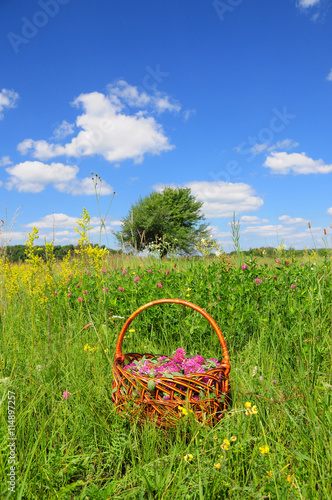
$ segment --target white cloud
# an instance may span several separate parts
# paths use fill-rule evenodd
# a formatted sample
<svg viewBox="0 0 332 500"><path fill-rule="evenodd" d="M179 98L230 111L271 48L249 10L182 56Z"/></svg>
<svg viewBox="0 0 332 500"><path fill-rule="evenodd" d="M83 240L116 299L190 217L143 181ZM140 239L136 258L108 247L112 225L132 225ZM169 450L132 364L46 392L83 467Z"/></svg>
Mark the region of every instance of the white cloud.
<svg viewBox="0 0 332 500"><path fill-rule="evenodd" d="M173 183L167 184L162 183L158 183L153 186L153 189L158 192L162 192L165 188L169 188L176 189L178 187L180 187Z"/></svg>
<svg viewBox="0 0 332 500"><path fill-rule="evenodd" d="M243 183L230 183L222 181L194 181L185 184L186 187L191 189L191 193L195 196L197 200L203 202L202 213L208 218L232 217L234 212L238 214L243 212L256 210L263 205L263 200L257 196L255 196L255 192L250 185ZM177 186L173 183L167 184L159 183L153 186L156 191L161 192L167 187L176 188Z"/></svg>
<svg viewBox="0 0 332 500"><path fill-rule="evenodd" d="M291 218L291 217L287 215L283 215L278 218L282 223L289 225L304 225L308 224L309 221L299 217L297 218Z"/></svg>
<svg viewBox="0 0 332 500"><path fill-rule="evenodd" d="M298 248L303 248L303 244L309 246L313 244L312 240L313 236L316 244L320 244L324 235L324 229L321 227L315 227L297 232L296 225L292 224L285 225L279 224L274 225L253 226L247 227L240 233L244 237L248 236L255 237L256 242L255 246L260 245L260 243L256 240L260 238L264 241L264 246L271 244L275 246L280 243L280 239L290 246L294 246ZM267 242L267 238L274 238L274 241ZM331 230L327 228L327 233L330 234Z"/></svg>
<svg viewBox="0 0 332 500"><path fill-rule="evenodd" d="M203 202L202 211L207 218L231 217L234 213L239 214L245 212L256 210L263 205L263 200L254 194L256 193L250 185L243 183L233 183L221 181L201 181L203 182L194 181L186 184L191 190L192 194L197 197L198 200Z"/></svg>
<svg viewBox="0 0 332 500"><path fill-rule="evenodd" d="M290 139L285 139L281 141L279 141L273 145L269 148L269 151L273 151L278 149L289 150L294 148L298 146L299 144L299 143Z"/></svg>
<svg viewBox="0 0 332 500"><path fill-rule="evenodd" d="M327 77L328 82L329 81L332 81L332 69L331 69Z"/></svg>
<svg viewBox="0 0 332 500"><path fill-rule="evenodd" d="M4 184L2 183L4 182L0 181L0 187Z"/></svg>
<svg viewBox="0 0 332 500"><path fill-rule="evenodd" d="M245 215L240 217L240 223L241 225L245 225L258 224L266 223L269 221L266 219L262 219L256 216L247 216Z"/></svg>
<svg viewBox="0 0 332 500"><path fill-rule="evenodd" d="M271 225L255 226L249 226L242 231L243 234L247 234L252 235L259 237L264 237L275 236L284 237L293 233L294 228L290 226L284 226L280 224L276 225L269 224Z"/></svg>
<svg viewBox="0 0 332 500"><path fill-rule="evenodd" d="M271 142L261 143L256 144L251 148L252 154L257 155L265 151L269 151L269 152L278 150L282 149L285 150L289 150L294 148L298 146L300 144L290 139L284 139L284 140L276 142L276 143L271 145Z"/></svg>
<svg viewBox="0 0 332 500"><path fill-rule="evenodd" d="M80 216L75 217L71 216L61 213L55 213L44 216L37 221L31 222L23 226L24 227L30 228L35 226L39 229L57 228L61 228L74 229L77 225L77 221ZM90 224L99 230L100 226L100 221L99 217L91 217ZM106 227L115 226L121 226L122 222L119 220L110 220L107 218L105 222L109 225ZM56 235L61 235L64 234L58 231ZM69 234L68 232L65 234Z"/></svg>
<svg viewBox="0 0 332 500"><path fill-rule="evenodd" d="M298 6L305 9L312 7L316 5L318 6L321 0L298 0Z"/></svg>
<svg viewBox="0 0 332 500"><path fill-rule="evenodd" d="M227 231L221 231L219 227L217 226L211 226L209 225L207 229L209 229L210 230L213 237L216 238L220 239L221 238L231 238L231 231L225 232Z"/></svg>
<svg viewBox="0 0 332 500"><path fill-rule="evenodd" d="M119 110L123 108L125 103L126 104L131 107L146 108L150 108L160 113L167 111L174 112L178 112L182 109L180 105L177 101L171 102L170 97L157 91L152 95L145 92L140 92L135 86L129 85L125 80L117 80L115 83L108 85L109 96L111 100L117 108Z"/></svg>
<svg viewBox="0 0 332 500"><path fill-rule="evenodd" d="M327 211L328 214L332 216L332 207L330 207Z"/></svg>
<svg viewBox="0 0 332 500"><path fill-rule="evenodd" d="M79 170L77 166L71 166L60 163L53 163L49 165L36 161L28 161L6 168L7 173L11 176L7 184L7 189L15 188L20 192L33 192L35 193L43 191L48 184L68 183L74 180Z"/></svg>
<svg viewBox="0 0 332 500"><path fill-rule="evenodd" d="M171 102L169 97L156 92L153 96L138 91L136 87L131 86L122 80L108 87L108 95L97 92L82 94L73 102L74 106L83 108L83 113L76 118L76 125L81 131L66 144L50 143L44 140L26 139L18 145L18 150L23 154L31 153L33 157L43 161L60 156L77 157L97 155L102 155L108 162L120 162L131 158L137 163L142 162L145 154L157 155L175 148L170 143L164 132L162 127L148 111L160 113L166 111L179 111L180 107L177 103ZM123 111L126 106L146 108L133 114L127 114Z"/></svg>
<svg viewBox="0 0 332 500"><path fill-rule="evenodd" d="M17 93L12 90L6 89L2 89L0 92L0 119L1 121L4 117L3 110L11 108L15 108L17 105L17 101L19 97L18 93Z"/></svg>
<svg viewBox="0 0 332 500"><path fill-rule="evenodd" d="M2 245L6 245L14 241L24 241L28 238L28 233L26 232L12 231L5 232L7 231L2 231L0 234L0 241Z"/></svg>
<svg viewBox="0 0 332 500"><path fill-rule="evenodd" d="M77 165L67 165L60 163L55 163L47 164L37 161L26 161L5 169L10 176L6 186L7 190L16 189L20 192L30 192L37 193L43 191L47 185L52 184L56 190L61 192L70 193L74 195L86 195L95 194L95 192L91 178L76 179L79 171ZM101 195L107 195L113 193L113 188L104 181L102 183Z"/></svg>
<svg viewBox="0 0 332 500"><path fill-rule="evenodd" d="M293 172L296 174L310 174L314 173L327 174L332 172L332 164L330 165L325 164L322 159L314 160L303 153L293 153L289 154L285 152L272 152L266 159L264 166L270 168L273 173L286 174Z"/></svg>
<svg viewBox="0 0 332 500"><path fill-rule="evenodd" d="M75 228L78 217L74 217L61 213L52 213L54 214L47 215L38 220L39 221L31 222L23 227L37 227L38 229L42 229L55 227L56 228L60 227L71 228Z"/></svg>
<svg viewBox="0 0 332 500"><path fill-rule="evenodd" d="M73 123L69 123L65 120L63 120L63 122L55 129L53 133L55 139L62 139L69 135L72 135L74 132L74 128L75 124Z"/></svg>
<svg viewBox="0 0 332 500"><path fill-rule="evenodd" d="M269 148L269 142L264 142L266 143L258 143L254 145L251 149L252 153L255 155L257 155L265 151ZM239 146L238 148L237 146L236 151L239 152L240 150Z"/></svg>
<svg viewBox="0 0 332 500"><path fill-rule="evenodd" d="M74 195L95 195L95 189L92 181L90 177L86 177L82 179L75 179L69 183L65 182L59 182L54 186L57 190L64 193L68 193ZM100 194L104 196L105 195L109 195L113 193L113 188L107 183L104 180L101 185ZM97 185L97 190L99 193L99 189Z"/></svg>
<svg viewBox="0 0 332 500"><path fill-rule="evenodd" d="M11 165L12 163L9 156L2 156L4 157L0 158L0 167L3 166Z"/></svg>

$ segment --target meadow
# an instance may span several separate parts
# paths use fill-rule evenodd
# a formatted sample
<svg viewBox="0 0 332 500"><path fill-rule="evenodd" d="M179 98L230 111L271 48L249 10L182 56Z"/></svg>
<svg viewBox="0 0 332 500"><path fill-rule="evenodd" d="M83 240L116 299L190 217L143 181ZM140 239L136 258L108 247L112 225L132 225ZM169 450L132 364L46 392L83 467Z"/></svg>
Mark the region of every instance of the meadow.
<svg viewBox="0 0 332 500"><path fill-rule="evenodd" d="M330 257L318 258L314 251L302 258L287 260L282 249L270 260L242 255L195 259L173 258L166 259L108 256L106 251L89 246L83 222L79 229L81 238L79 251L61 262L54 260L51 243L46 245L47 260L43 261L36 253L38 231L34 230L26 244L27 260L22 264L11 264L1 258L0 299L0 447L1 498L33 499L201 499L332 499L332 484L331 263ZM167 430L156 427L153 422L132 422L117 415L112 402L112 366L116 341L125 319L141 305L159 298L180 298L196 304L206 310L221 328L230 353L232 402L223 419L214 427L198 424L191 415L180 415L176 427ZM187 353L221 359L222 351L218 338L208 322L196 312L183 306L164 304L146 310L135 319L125 337L123 351L169 355L181 346Z"/></svg>

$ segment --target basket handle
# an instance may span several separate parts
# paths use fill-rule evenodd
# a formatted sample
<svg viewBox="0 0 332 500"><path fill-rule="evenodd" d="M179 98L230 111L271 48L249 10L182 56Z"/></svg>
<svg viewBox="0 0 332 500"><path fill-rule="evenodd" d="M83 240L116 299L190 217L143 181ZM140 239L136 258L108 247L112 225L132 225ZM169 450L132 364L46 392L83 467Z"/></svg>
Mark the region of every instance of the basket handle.
<svg viewBox="0 0 332 500"><path fill-rule="evenodd" d="M217 324L209 314L204 310L198 306L190 302L180 299L160 299L147 303L139 308L134 312L130 316L126 321L121 330L119 336L116 346L115 353L115 361L124 362L124 356L122 352L122 345L124 336L128 328L135 317L140 313L146 309L158 304L169 303L174 303L184 305L189 307L197 311L203 315L209 322L214 329L217 335L221 345L223 353L223 357L222 364L228 365L230 371L229 357L229 353L227 347L226 342L220 329Z"/></svg>

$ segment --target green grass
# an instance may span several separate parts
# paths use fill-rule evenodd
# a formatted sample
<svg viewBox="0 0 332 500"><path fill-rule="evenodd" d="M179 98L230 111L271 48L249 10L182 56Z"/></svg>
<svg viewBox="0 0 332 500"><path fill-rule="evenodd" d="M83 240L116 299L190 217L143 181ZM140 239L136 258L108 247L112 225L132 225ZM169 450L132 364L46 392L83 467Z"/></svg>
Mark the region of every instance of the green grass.
<svg viewBox="0 0 332 500"><path fill-rule="evenodd" d="M27 266L3 268L0 297L0 369L0 445L1 498L38 499L262 499L328 499L332 498L331 435L332 424L331 331L331 272L329 260L275 264L271 262L243 258L249 268L242 270L236 263L211 259L161 261L132 259L122 264L128 272L124 275L113 261L104 263L105 274L89 264L75 271L68 262L66 269L51 266L40 273L36 265L29 274ZM140 306L151 300L165 297L182 298L201 306L217 321L229 346L231 367L232 404L225 418L215 427L202 426L181 416L177 426L167 431L154 426L153 422L133 423L117 416L112 401L112 363L116 341L124 320L112 316L127 317ZM222 351L216 335L206 320L191 309L176 305L163 304L144 311L130 326L136 331L127 334L123 346L123 352L171 354L177 347L184 347L188 353L222 358ZM9 471L8 424L8 391L15 392L16 478L15 494L8 492L6 482ZM244 406L247 401L258 407L258 415L247 415ZM237 438L223 449L223 439ZM270 452L263 455L259 449L267 444ZM66 401L62 395L65 389L72 394ZM93 352L83 347L87 345L98 348ZM132 279L142 275L137 284ZM84 328L91 321L95 327Z"/></svg>

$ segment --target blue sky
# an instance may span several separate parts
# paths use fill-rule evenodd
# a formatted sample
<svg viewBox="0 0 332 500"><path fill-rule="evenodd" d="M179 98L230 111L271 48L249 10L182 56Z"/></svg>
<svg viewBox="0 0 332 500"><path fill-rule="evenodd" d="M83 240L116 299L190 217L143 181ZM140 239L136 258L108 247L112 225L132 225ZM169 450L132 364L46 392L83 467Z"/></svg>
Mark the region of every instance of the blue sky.
<svg viewBox="0 0 332 500"><path fill-rule="evenodd" d="M332 212L332 121L332 12L330 0L158 0L93 0L1 0L0 12L0 219L7 220L7 228L2 227L2 242L23 243L34 225L39 228L40 244L46 239L57 244L76 243L75 222L85 206L92 218L91 240L98 243L99 235L97 202L91 178L92 171L102 178L100 208L102 215L106 213L114 190L114 197L108 215L103 243L116 248L112 231L120 229L120 221L139 198L167 185L191 188L192 192L203 204L202 210L214 234L228 252L232 247L230 224L234 210L241 223L240 242L243 248L285 244L296 248L313 247L312 235L317 246L323 246L324 228L331 234Z"/></svg>

